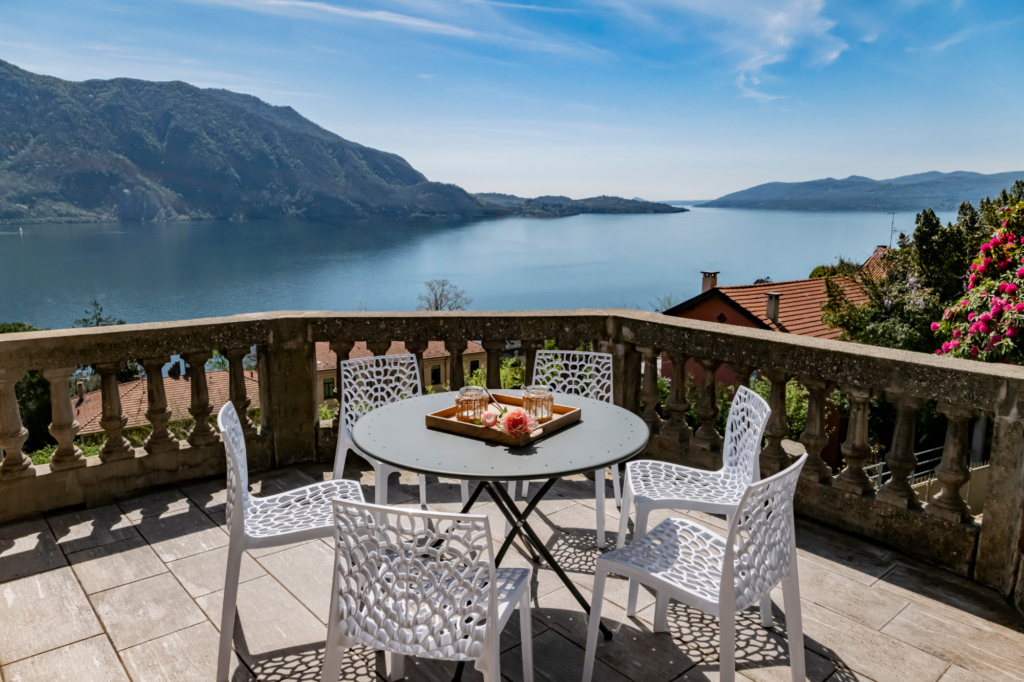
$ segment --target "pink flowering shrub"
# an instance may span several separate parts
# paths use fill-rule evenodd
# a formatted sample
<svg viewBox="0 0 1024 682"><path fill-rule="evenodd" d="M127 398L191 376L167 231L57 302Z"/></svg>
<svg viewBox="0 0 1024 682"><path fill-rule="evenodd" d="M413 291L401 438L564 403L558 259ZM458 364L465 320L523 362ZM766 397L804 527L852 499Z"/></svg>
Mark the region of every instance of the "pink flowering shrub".
<svg viewBox="0 0 1024 682"><path fill-rule="evenodd" d="M1024 327L1024 294L1021 289L1024 285L1024 201L1004 209L1001 225L990 240L982 245L978 256L970 266L966 293L959 301L945 309L941 320L932 322L931 327L937 338L945 340L935 354L989 361L1006 361L1017 363L1024 359L1024 348L1018 342Z"/></svg>

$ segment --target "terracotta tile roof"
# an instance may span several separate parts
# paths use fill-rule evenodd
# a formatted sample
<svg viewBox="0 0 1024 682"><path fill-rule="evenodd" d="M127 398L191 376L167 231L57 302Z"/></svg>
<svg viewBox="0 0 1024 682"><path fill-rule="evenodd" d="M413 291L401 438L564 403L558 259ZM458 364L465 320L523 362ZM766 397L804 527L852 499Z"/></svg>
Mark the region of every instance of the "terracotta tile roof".
<svg viewBox="0 0 1024 682"><path fill-rule="evenodd" d="M336 354L330 350L328 342L316 342L317 371L335 370L337 365ZM424 360L446 357L450 356L442 341L430 341L427 348L424 352ZM368 350L365 342L359 341L355 345L350 353L350 359L365 357L372 357L373 353ZM403 342L395 340L387 352L388 355L404 354L408 352ZM466 354L486 353L483 347L475 341L468 341Z"/></svg>
<svg viewBox="0 0 1024 682"><path fill-rule="evenodd" d="M826 301L825 282L823 278L738 286L717 287L716 291L757 318L766 328L783 332L829 339L838 338L842 330L828 328L821 320L822 314L821 305ZM768 292L781 293L778 325L771 321L766 314ZM846 284L846 293L850 300L858 305L864 303L867 299L860 289L843 278L836 278L838 282Z"/></svg>
<svg viewBox="0 0 1024 682"><path fill-rule="evenodd" d="M862 267L872 279L880 279L885 277L887 268L883 260L884 255L889 251L889 247L883 245L879 245L872 254L865 262Z"/></svg>
<svg viewBox="0 0 1024 682"><path fill-rule="evenodd" d="M119 384L119 390L123 413L128 419L126 428L148 425L145 413L148 407L148 392L145 379ZM101 391L94 391L85 394L81 399L74 397L72 403L80 428L79 435L86 435L104 432L99 423L102 416ZM164 376L164 386L168 404L172 411L171 421L177 421L192 417L187 411L191 401L191 384L187 376L176 379ZM229 400L228 371L207 372L207 380L211 402L215 413ZM259 407L258 377L256 371L245 371L247 393L251 401L251 408Z"/></svg>

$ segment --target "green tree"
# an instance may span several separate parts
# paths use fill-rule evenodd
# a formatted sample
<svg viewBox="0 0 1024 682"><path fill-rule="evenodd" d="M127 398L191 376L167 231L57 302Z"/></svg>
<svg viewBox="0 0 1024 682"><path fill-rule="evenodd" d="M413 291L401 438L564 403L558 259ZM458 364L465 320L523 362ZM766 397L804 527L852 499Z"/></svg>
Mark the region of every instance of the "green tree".
<svg viewBox="0 0 1024 682"><path fill-rule="evenodd" d="M851 259L840 256L835 264L828 264L820 265L814 268L809 275L810 279L822 278L828 276L846 276L853 275L861 269L861 264Z"/></svg>
<svg viewBox="0 0 1024 682"><path fill-rule="evenodd" d="M49 383L36 369L25 373L15 386L15 391L23 426L28 430L29 436L22 448L27 452L32 452L55 442L49 434L48 426L52 420L52 408ZM42 330L25 323L0 323L0 334L38 331Z"/></svg>
<svg viewBox="0 0 1024 682"><path fill-rule="evenodd" d="M95 298L85 311L85 316L74 321L72 325L75 328L113 326L126 324L126 320L108 315L104 315L104 309ZM143 372L140 366L135 361L128 361L117 373L118 382L123 383L137 379ZM90 369L80 368L79 374L92 374Z"/></svg>

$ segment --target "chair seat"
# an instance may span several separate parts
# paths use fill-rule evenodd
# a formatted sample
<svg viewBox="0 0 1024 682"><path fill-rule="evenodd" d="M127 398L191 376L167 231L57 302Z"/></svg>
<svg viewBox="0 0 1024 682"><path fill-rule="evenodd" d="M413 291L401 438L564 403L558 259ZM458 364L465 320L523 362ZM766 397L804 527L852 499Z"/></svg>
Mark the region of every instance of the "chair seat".
<svg viewBox="0 0 1024 682"><path fill-rule="evenodd" d="M321 528L333 530L334 522L331 502L335 499L363 502L360 484L347 478L320 482L275 495L261 498L250 496L248 512L245 519L245 534L252 538L264 538Z"/></svg>
<svg viewBox="0 0 1024 682"><path fill-rule="evenodd" d="M647 460L637 460L627 464L627 473L632 491L636 500L648 502L689 502L705 507L699 511L719 512L715 507L728 508L724 513L730 513L740 501L747 484L736 473L729 470L711 471L687 467L666 462Z"/></svg>
<svg viewBox="0 0 1024 682"><path fill-rule="evenodd" d="M616 563L622 568L611 571L630 577L638 577L641 582L648 582L635 574L643 573L676 589L690 594L706 602L718 604L722 569L722 561L725 551L725 539L694 522L679 518L672 518L663 521L639 539L626 546L603 555L596 561Z"/></svg>

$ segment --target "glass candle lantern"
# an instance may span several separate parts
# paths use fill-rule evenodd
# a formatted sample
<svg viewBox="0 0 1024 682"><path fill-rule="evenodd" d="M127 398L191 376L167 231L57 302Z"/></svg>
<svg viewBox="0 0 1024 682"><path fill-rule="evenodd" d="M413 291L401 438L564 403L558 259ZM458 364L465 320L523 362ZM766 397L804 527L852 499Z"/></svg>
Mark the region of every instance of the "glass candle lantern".
<svg viewBox="0 0 1024 682"><path fill-rule="evenodd" d="M554 396L549 387L541 385L534 385L526 388L523 395L523 408L525 412L542 423L549 421L553 415Z"/></svg>
<svg viewBox="0 0 1024 682"><path fill-rule="evenodd" d="M458 421L473 423L481 419L482 413L486 410L488 400L486 395L480 387L474 386L466 386L461 389L456 399L456 406L457 408L456 417Z"/></svg>

